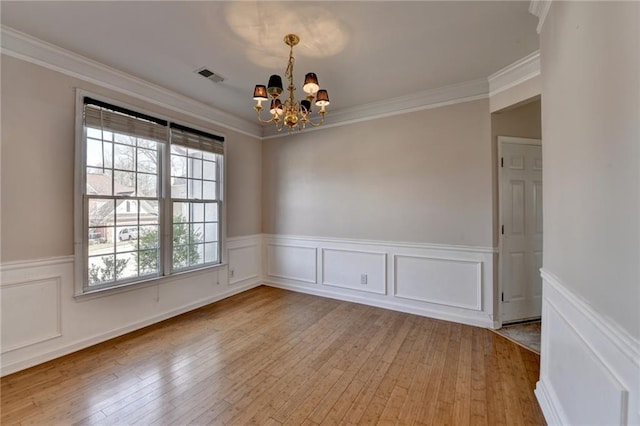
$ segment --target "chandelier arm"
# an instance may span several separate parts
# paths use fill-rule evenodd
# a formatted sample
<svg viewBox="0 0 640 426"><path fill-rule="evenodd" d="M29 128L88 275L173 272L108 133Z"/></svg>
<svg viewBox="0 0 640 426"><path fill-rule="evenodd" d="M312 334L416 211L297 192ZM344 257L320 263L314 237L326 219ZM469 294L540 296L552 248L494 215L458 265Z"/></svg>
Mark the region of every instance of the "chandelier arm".
<svg viewBox="0 0 640 426"><path fill-rule="evenodd" d="M261 116L261 110L263 109L258 110L257 108L254 108L256 111L259 122L264 123L270 123L274 122L274 116L271 117L271 119L267 120L262 119Z"/></svg>
<svg viewBox="0 0 640 426"><path fill-rule="evenodd" d="M325 117L326 111L325 113L321 113L321 118L319 122L314 123L311 119L312 118L307 118L306 124L310 124L313 127L317 127L321 126L324 122L325 121Z"/></svg>

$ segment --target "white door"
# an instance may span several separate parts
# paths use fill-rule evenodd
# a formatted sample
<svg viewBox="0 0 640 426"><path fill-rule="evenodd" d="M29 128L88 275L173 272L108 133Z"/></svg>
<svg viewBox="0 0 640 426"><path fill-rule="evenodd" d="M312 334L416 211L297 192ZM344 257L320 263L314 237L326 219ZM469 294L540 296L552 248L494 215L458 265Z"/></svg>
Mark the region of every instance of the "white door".
<svg viewBox="0 0 640 426"><path fill-rule="evenodd" d="M541 141L533 139L499 137L500 157L500 204L501 232L500 257L501 305L501 321L508 322L541 317L542 284L539 271L542 265L542 163Z"/></svg>

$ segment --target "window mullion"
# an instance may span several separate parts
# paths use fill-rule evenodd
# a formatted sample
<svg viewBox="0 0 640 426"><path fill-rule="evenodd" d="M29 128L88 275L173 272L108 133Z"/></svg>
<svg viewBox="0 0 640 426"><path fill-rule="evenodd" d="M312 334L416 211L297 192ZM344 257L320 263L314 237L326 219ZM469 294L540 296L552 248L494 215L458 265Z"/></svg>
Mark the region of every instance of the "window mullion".
<svg viewBox="0 0 640 426"><path fill-rule="evenodd" d="M163 275L170 275L171 271L172 237L172 214L173 209L171 199L171 138L170 127L166 128L167 133L166 142L162 147L160 178L162 182L161 185L161 210L162 212L161 225L162 238L161 243L161 270Z"/></svg>

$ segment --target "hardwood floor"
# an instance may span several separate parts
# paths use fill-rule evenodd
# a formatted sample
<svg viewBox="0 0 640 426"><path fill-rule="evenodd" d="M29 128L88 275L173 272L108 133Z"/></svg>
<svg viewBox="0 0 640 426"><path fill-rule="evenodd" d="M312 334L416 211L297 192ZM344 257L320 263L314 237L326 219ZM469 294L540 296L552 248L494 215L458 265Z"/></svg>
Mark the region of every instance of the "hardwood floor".
<svg viewBox="0 0 640 426"><path fill-rule="evenodd" d="M309 425L324 424L531 425L545 424L532 390L539 375L539 356L495 334L489 330L267 287L260 287L197 310L1 379L1 424L17 424L220 424Z"/></svg>

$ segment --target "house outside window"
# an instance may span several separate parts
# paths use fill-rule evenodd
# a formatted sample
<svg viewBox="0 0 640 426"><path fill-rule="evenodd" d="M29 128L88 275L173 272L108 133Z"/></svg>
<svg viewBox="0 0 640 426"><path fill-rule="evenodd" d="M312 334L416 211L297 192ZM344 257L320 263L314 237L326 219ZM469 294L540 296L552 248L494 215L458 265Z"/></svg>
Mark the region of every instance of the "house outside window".
<svg viewBox="0 0 640 426"><path fill-rule="evenodd" d="M198 268L222 264L222 176L224 152L223 137L205 132L87 97L82 97L82 137L78 139L77 157L82 159L82 172L76 175L82 188L81 205L82 239L77 244L82 255L78 257L82 288L78 287L76 293L81 294L139 283Z"/></svg>

